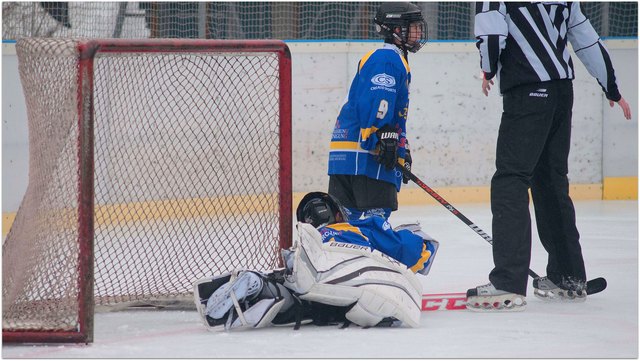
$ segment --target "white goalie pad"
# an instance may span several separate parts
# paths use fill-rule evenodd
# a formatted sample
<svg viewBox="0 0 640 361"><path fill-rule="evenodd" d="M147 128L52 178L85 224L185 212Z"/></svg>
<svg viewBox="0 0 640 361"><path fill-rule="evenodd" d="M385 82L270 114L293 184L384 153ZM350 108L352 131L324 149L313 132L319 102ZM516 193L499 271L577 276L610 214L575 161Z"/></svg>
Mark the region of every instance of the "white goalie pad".
<svg viewBox="0 0 640 361"><path fill-rule="evenodd" d="M419 327L422 288L419 279L406 266L376 250L372 250L367 247L337 242L322 243L321 235L311 224L297 223L293 248L293 273L285 278L285 286L301 295L301 299L337 306L347 306L355 304L346 315L350 321L364 327L374 326L384 319L392 317L411 327Z"/></svg>

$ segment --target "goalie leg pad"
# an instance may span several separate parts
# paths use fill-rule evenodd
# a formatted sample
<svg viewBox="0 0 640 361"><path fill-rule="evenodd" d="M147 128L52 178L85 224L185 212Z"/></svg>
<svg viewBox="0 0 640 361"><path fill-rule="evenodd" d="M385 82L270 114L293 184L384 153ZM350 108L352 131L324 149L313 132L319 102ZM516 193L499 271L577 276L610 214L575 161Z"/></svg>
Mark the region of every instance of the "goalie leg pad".
<svg viewBox="0 0 640 361"><path fill-rule="evenodd" d="M395 318L412 327L419 326L421 297L422 290L420 281L406 266L376 250L352 244L333 242L323 244L319 232L310 225L299 223L294 241L293 269L291 275L285 276L285 286L301 295L299 299L337 306L349 306L355 304L346 315L349 320L358 325L366 327L375 325L387 318Z"/></svg>
<svg viewBox="0 0 640 361"><path fill-rule="evenodd" d="M378 325L384 320L389 318L397 320L403 320L409 327L419 327L419 313L416 315L408 315L402 314L403 309L392 302L386 297L379 295L374 292L368 290L364 290L358 301L345 315L348 320L363 327L370 327Z"/></svg>

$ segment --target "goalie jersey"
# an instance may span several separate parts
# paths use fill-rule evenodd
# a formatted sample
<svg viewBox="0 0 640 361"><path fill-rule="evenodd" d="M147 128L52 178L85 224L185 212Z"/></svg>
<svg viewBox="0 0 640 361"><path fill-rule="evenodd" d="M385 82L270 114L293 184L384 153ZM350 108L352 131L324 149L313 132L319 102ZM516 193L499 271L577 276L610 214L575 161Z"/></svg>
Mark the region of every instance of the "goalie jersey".
<svg viewBox="0 0 640 361"><path fill-rule="evenodd" d="M328 174L361 175L395 184L398 191L400 190L402 176L399 171L386 169L374 159L378 138L376 131L386 125L392 126L399 133L398 154L400 164L404 163L406 139L406 124L409 102L410 67L398 47L391 44L385 44L382 48L369 52L358 62L358 70L351 86L347 99L338 116L331 140L328 169Z"/></svg>
<svg viewBox="0 0 640 361"><path fill-rule="evenodd" d="M368 218L352 221L348 223L336 223L325 226L318 229L322 237L322 242L340 242L354 244L375 249L402 263L413 271L417 272L428 266L435 253L435 245L408 230L394 231L388 222L383 217L368 217Z"/></svg>

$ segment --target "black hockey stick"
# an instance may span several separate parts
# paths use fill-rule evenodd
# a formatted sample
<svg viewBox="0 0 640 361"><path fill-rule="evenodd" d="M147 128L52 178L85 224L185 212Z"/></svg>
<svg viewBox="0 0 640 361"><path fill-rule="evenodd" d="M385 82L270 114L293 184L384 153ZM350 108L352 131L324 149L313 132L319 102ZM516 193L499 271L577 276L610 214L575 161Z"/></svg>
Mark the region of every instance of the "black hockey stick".
<svg viewBox="0 0 640 361"><path fill-rule="evenodd" d="M398 163L396 165L401 171L404 176L410 179L458 218L473 230L490 244L493 244L492 237L482 230L436 192L403 166ZM607 286L606 280L601 277L587 281L587 294L594 294L603 291ZM535 279L541 277L529 268L528 275Z"/></svg>

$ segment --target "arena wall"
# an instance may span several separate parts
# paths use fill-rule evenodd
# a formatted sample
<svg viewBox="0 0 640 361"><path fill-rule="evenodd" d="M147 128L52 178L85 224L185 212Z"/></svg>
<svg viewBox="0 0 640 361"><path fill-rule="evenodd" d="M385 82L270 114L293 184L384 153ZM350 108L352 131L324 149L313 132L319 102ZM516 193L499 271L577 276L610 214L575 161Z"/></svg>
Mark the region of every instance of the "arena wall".
<svg viewBox="0 0 640 361"><path fill-rule="evenodd" d="M419 54L410 54L409 62L412 70L411 99L408 121L408 136L414 161L414 173L451 202L488 201L490 180L494 170L495 148L502 106L497 84L487 98L482 94L478 52L473 42L450 42L430 42ZM610 108L599 86L574 55L577 78L574 82L575 97L569 174L573 199L637 199L638 149L638 65L637 40L607 40L621 91L631 106L634 120L625 120L619 107ZM326 171L329 140L335 121L357 67L358 60L368 51L380 46L380 42L314 42L290 41L293 69L293 171L294 203L305 191L326 190L328 182ZM14 43L4 43L2 53L2 204L4 233L26 190L28 175L28 134L25 105L19 78ZM429 196L412 183L400 192L400 204L433 202Z"/></svg>

